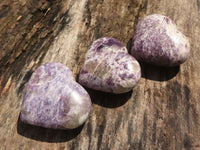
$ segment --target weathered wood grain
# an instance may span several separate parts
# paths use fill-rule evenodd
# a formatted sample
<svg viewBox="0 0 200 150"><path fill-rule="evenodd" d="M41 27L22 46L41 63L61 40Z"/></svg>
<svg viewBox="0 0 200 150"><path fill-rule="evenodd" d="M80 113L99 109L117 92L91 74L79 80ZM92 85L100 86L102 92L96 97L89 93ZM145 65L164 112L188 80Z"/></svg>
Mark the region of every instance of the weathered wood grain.
<svg viewBox="0 0 200 150"><path fill-rule="evenodd" d="M81 150L105 150L110 149L114 150L151 149L161 149L172 150L187 149L196 150L200 149L200 56L200 0L178 0L174 1L162 0L128 0L124 1L118 0L103 0L99 1L91 0L44 0L40 1L28 0L1 0L0 5L0 117L0 149L5 150L19 149L36 150L40 149L49 150L53 149L64 150L74 149ZM130 41L134 32L134 28L138 21L142 17L153 13L158 13L166 15L173 19L176 23L179 29L188 37L191 44L191 51L189 60L179 67L173 68L167 68L157 67L146 64L141 64L142 68L142 78L138 86L134 88L132 92L120 95L116 95L89 90L93 103L93 108L90 116L86 123L78 129L65 131L46 129L25 124L18 119L25 86L33 71L40 65L47 62L60 62L66 64L73 72L76 78L83 62L85 54L92 41L100 37L106 36L116 38L120 40L130 48Z"/></svg>

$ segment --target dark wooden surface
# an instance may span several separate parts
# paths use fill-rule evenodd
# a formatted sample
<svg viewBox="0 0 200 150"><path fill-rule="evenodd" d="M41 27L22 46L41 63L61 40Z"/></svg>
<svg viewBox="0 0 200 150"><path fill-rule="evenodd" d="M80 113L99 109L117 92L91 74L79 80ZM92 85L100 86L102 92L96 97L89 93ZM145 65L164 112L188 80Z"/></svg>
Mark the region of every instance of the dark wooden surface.
<svg viewBox="0 0 200 150"><path fill-rule="evenodd" d="M67 150L71 149L80 150L111 150L156 149L176 150L183 149L200 150L200 49L200 0L178 0L174 1L164 0L102 0L98 1L92 0L43 0L39 1L31 0L1 0L0 5L0 149L3 150L44 150ZM85 54L92 41L103 36L113 37L120 40L130 48L130 41L133 34L135 25L142 17L154 13L158 13L166 15L175 21L178 27L189 39L191 46L190 58L181 67L169 68L156 67L146 64L141 64L142 68L142 78L138 86L133 89L133 91L125 94L117 95L110 94L88 90L91 96L93 104L91 115L85 124L77 129L64 131L47 129L36 127L22 123L18 119L25 86L33 71L40 65L47 62L60 62L66 64L73 72L76 78L83 62Z"/></svg>

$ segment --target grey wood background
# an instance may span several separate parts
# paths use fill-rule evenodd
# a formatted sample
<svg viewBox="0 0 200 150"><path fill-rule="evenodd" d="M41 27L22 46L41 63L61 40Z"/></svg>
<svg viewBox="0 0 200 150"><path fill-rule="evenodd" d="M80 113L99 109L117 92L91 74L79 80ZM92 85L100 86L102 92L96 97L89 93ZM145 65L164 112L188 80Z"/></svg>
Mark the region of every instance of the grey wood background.
<svg viewBox="0 0 200 150"><path fill-rule="evenodd" d="M132 150L136 149L140 150L144 149L153 150L157 149L168 150L177 150L181 149L192 150L200 150L200 58L200 0L178 0L174 1L164 0L84 0L1 0L0 5L0 150L7 150L95 150ZM98 38L106 36L116 38L120 40L130 49L130 41L134 32L134 28L140 18L153 13L157 13L166 15L175 21L178 27L189 39L191 46L190 58L181 67L167 68L157 67L146 64L141 64L142 68L142 77L140 83L130 92L125 94L117 95L110 94L89 90L93 103L92 111L89 118L85 124L78 129L65 131L46 129L25 124L18 120L22 100L26 84L32 73L38 66L47 62L60 62L65 64L73 71L75 78L77 76L88 48L92 42Z"/></svg>

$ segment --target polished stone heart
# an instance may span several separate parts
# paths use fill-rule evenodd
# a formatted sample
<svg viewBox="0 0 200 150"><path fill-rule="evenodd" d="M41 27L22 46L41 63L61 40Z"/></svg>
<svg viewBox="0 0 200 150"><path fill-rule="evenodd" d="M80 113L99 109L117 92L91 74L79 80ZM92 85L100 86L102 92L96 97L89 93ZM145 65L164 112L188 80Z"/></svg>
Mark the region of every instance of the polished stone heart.
<svg viewBox="0 0 200 150"><path fill-rule="evenodd" d="M88 94L75 80L71 71L64 65L60 63L48 63L41 66L35 70L30 79L27 85L22 105L21 109L20 118L22 121L33 125L40 126L48 128L61 129L72 129L77 127L83 124L87 119L91 109L91 102L90 98Z"/></svg>
<svg viewBox="0 0 200 150"><path fill-rule="evenodd" d="M161 66L175 66L179 65L184 62L188 58L190 49L190 47L189 43L187 39L177 28L174 22L169 18L165 16L158 14L154 14L146 17L140 20L137 25L135 31L133 38L132 45L132 49L131 53L137 60Z"/></svg>
<svg viewBox="0 0 200 150"><path fill-rule="evenodd" d="M104 37L106 38L101 38L93 42L86 55L86 57L83 65L79 75L79 82L80 84L89 88L106 92L119 93L124 93L129 91L133 89L133 88L138 82L141 76L141 71L139 63L132 56L128 54L126 47L119 41L115 39Z"/></svg>

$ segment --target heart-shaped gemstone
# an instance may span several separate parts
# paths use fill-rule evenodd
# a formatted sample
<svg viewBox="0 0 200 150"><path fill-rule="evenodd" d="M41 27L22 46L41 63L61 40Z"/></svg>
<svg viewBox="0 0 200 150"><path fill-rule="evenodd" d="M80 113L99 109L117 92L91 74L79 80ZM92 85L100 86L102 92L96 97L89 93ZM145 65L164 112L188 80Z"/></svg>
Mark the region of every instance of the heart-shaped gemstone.
<svg viewBox="0 0 200 150"><path fill-rule="evenodd" d="M72 129L77 127L83 124L86 120L90 112L91 108L91 100L88 94L83 87L78 84L75 80L71 71L64 65L60 63L48 63L41 66L35 70L30 79L27 85L22 105L21 110L20 119L24 122L34 125L48 128L61 129Z"/></svg>
<svg viewBox="0 0 200 150"><path fill-rule="evenodd" d="M86 57L83 65L79 75L79 82L80 84L89 88L106 92L119 93L124 93L129 91L133 89L133 88L138 82L141 76L141 71L139 63L132 56L128 54L126 47L119 41L113 38L112 38L104 37L106 38L101 38L93 42L86 55Z"/></svg>
<svg viewBox="0 0 200 150"><path fill-rule="evenodd" d="M154 14L146 17L140 20L137 25L135 31L133 38L132 45L132 49L131 53L137 60L142 61L156 65L165 66L175 66L179 65L185 61L188 58L190 49L189 43L187 39L177 28L174 22L169 18L165 16L158 14Z"/></svg>

